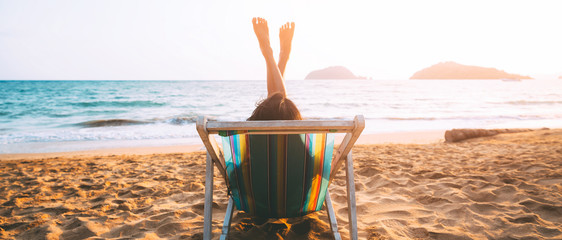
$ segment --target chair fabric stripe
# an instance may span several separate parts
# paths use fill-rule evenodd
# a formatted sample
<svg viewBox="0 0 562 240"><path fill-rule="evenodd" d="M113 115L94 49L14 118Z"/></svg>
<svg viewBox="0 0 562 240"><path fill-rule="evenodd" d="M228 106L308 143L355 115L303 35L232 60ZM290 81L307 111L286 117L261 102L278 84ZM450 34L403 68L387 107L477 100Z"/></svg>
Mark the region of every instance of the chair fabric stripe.
<svg viewBox="0 0 562 240"><path fill-rule="evenodd" d="M299 135L289 135L287 143L287 178L286 183L288 187L286 190L286 210L288 213L301 212L303 202L303 198L305 173L305 161L303 161L306 154L306 149L304 144L305 140L305 134L301 134Z"/></svg>
<svg viewBox="0 0 562 240"><path fill-rule="evenodd" d="M223 147L228 178L232 194L236 208L256 216L269 217L293 217L305 215L311 212L320 210L324 201L328 185L333 149L333 134L300 134L258 135L238 134L223 137Z"/></svg>
<svg viewBox="0 0 562 240"><path fill-rule="evenodd" d="M305 168L304 171L305 176L304 183L304 188L302 188L306 190L303 193L303 199L301 211L303 212L307 212L307 210L309 203L309 191L306 191L310 189L311 183L311 177L312 175L310 171L311 167L310 165L311 161L310 158L311 158L309 150L310 150L311 146L310 142L311 136L309 135L305 135L305 150L306 148L304 159Z"/></svg>
<svg viewBox="0 0 562 240"><path fill-rule="evenodd" d="M240 157L241 155L240 162L242 175L246 197L247 208L250 214L254 214L255 210L254 199L252 188L252 183L251 164L252 162L250 156L250 148L249 150L250 145L248 144L249 140L249 135L239 135L239 141Z"/></svg>
<svg viewBox="0 0 562 240"><path fill-rule="evenodd" d="M233 156L234 154L231 143L233 142L231 137L223 137L222 139L224 156L225 158L225 168L228 173L227 176L228 177L230 186L229 187L235 204L238 209L243 209L240 200L241 199L238 184L236 172L236 168L234 165L234 161Z"/></svg>
<svg viewBox="0 0 562 240"><path fill-rule="evenodd" d="M278 180L279 180L277 176L278 172L277 156L277 143L278 139L276 135L271 135L269 139L268 146L268 154L269 152L268 158L270 167L268 170L270 178L269 177L270 183L270 188L269 195L270 200L269 205L271 210L269 214L273 214L277 215L278 197L277 198L278 192Z"/></svg>
<svg viewBox="0 0 562 240"><path fill-rule="evenodd" d="M324 147L324 151L323 162L321 184L320 191L316 205L316 211L321 210L322 205L323 205L328 187L330 177L331 167L331 162L333 153L334 143L334 134L326 134L325 138Z"/></svg>
<svg viewBox="0 0 562 240"><path fill-rule="evenodd" d="M247 136L250 138L249 143L249 147L250 157L252 158L251 165L251 184L255 205L255 212L269 212L269 207L267 203L269 202L269 198L268 194L255 194L258 193L268 193L269 189L269 176L268 171L264 171L265 169L269 169L267 159L267 150L263 151L267 148L267 135L254 135L252 136Z"/></svg>
<svg viewBox="0 0 562 240"><path fill-rule="evenodd" d="M286 183L285 179L286 175L285 176L286 168L285 170L286 162L286 139L287 135L276 135L277 139L276 142L276 146L275 151L276 149L277 169L276 173L277 179L277 187L276 185L277 193L277 203L276 207L278 215L285 215L285 191Z"/></svg>
<svg viewBox="0 0 562 240"><path fill-rule="evenodd" d="M246 185L244 182L244 171L242 163L243 156L241 156L240 141L240 135L236 135L231 137L231 147L233 150L233 162L235 167L235 171L237 183L241 199L241 204L244 209L250 210L248 204L248 198L246 190Z"/></svg>
<svg viewBox="0 0 562 240"><path fill-rule="evenodd" d="M324 144L325 139L323 134L315 136L314 143L314 168L312 188L311 191L308 211L311 212L316 211L316 207L320 190L322 178L322 172L324 152Z"/></svg>

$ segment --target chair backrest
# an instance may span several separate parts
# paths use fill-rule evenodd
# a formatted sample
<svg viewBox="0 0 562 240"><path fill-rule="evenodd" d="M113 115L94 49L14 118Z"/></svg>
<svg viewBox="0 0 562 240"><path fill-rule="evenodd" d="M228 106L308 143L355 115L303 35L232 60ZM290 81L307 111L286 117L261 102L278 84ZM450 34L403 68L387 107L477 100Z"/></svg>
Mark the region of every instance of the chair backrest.
<svg viewBox="0 0 562 240"><path fill-rule="evenodd" d="M254 215L266 217L287 217L300 216L320 209L324 201L326 190L335 173L341 166L363 129L365 125L363 116L359 115L352 120L331 120L327 121L315 120L246 121L238 122L208 122L206 117L199 117L197 124L197 129L200 136L207 149L208 157L212 159L230 189L237 208ZM333 152L334 138L332 133L346 133L336 152ZM218 134L223 136L223 153L219 148L212 134Z"/></svg>
<svg viewBox="0 0 562 240"><path fill-rule="evenodd" d="M333 134L318 133L320 134L293 134L257 135L239 134L222 137L225 162L230 191L237 209L244 211L254 216L282 218L302 216L320 210L323 204L330 177L334 138Z"/></svg>

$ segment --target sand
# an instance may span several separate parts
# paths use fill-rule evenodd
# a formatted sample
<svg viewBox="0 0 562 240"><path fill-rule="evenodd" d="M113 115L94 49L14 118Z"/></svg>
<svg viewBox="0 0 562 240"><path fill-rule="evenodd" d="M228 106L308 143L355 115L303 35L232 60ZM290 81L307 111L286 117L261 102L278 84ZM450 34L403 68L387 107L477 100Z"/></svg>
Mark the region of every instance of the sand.
<svg viewBox="0 0 562 240"><path fill-rule="evenodd" d="M562 129L554 129L520 133L503 134L456 143L394 144L385 143L355 146L354 153L359 238L365 239L562 239ZM202 239L205 159L204 151L187 153L129 154L67 154L49 158L28 158L0 161L0 239L77 239L91 238ZM243 213L234 213L231 239L330 239L330 234L324 210L301 218L289 219L254 219ZM347 239L347 214L343 170L329 188L343 238ZM214 238L218 237L227 202L224 183L215 170Z"/></svg>

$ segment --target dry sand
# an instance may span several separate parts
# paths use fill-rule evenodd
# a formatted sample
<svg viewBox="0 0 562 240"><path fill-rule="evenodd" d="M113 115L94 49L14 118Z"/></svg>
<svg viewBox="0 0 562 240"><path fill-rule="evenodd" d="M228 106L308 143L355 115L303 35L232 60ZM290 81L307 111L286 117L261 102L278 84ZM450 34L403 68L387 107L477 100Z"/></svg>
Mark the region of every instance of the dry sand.
<svg viewBox="0 0 562 240"><path fill-rule="evenodd" d="M454 143L360 145L354 148L355 173L357 196L359 236L363 239L562 239L562 129L505 134ZM46 159L0 160L0 239L74 239L93 238L198 239L202 238L205 156L203 152L178 154L168 153L132 155L68 155ZM234 213L231 239L273 239L278 237L290 239L331 238L324 210L302 218L288 219L253 219L242 213ZM330 188L342 236L347 239L347 214L343 170ZM218 237L226 205L226 188L215 170L214 238Z"/></svg>

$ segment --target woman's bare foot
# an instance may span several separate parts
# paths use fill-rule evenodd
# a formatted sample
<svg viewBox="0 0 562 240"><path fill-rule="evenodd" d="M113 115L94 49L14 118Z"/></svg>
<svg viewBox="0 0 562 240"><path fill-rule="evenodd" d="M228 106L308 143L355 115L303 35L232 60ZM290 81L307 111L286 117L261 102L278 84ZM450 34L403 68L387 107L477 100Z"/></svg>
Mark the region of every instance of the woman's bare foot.
<svg viewBox="0 0 562 240"><path fill-rule="evenodd" d="M268 27L267 22L265 19L261 18L254 18L252 19L253 27L254 31L258 40L262 53L266 58L271 57L273 57L273 53L270 44Z"/></svg>
<svg viewBox="0 0 562 240"><path fill-rule="evenodd" d="M281 73L284 74L285 67L289 58L290 52L291 52L292 40L294 34L295 24L294 22L288 22L282 26L279 31L280 44L279 67Z"/></svg>

